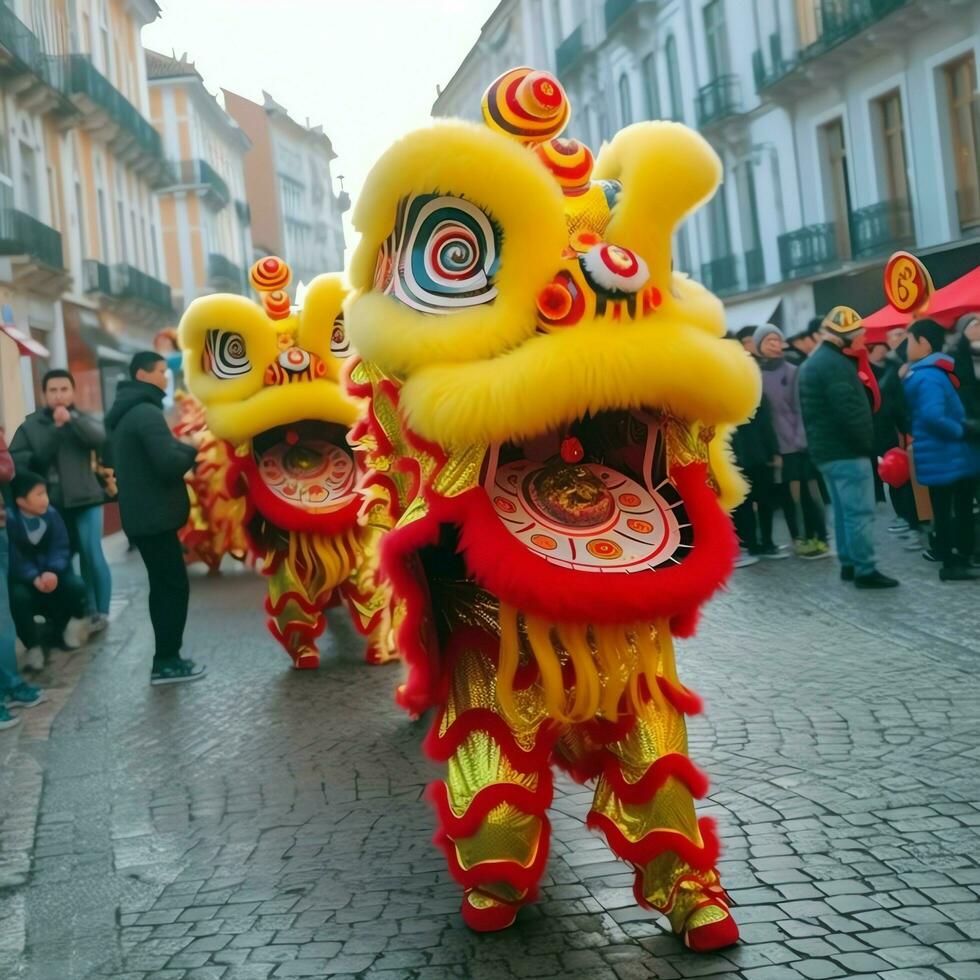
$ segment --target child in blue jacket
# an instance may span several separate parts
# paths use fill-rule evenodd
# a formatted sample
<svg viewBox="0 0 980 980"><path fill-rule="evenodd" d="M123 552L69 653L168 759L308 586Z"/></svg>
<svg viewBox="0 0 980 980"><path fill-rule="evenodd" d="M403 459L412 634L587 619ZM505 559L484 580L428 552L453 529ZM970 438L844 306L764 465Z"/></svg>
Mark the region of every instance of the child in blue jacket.
<svg viewBox="0 0 980 980"><path fill-rule="evenodd" d="M27 664L36 668L43 664L40 636L34 616L42 616L54 641L51 645L72 649L82 646L88 637L85 625L86 597L84 582L72 571L69 539L63 519L49 504L46 484L43 477L29 471L18 471L10 486L15 505L6 512L10 552L9 579L11 609L18 637L28 650Z"/></svg>
<svg viewBox="0 0 980 980"><path fill-rule="evenodd" d="M910 418L916 476L928 489L934 517L935 550L942 561L940 576L941 581L964 581L977 577L971 567L974 542L972 505L980 470L980 428L976 420L968 419L956 389L958 385L952 358L941 352L948 332L937 322L923 318L909 328L908 357L910 368L903 384Z"/></svg>

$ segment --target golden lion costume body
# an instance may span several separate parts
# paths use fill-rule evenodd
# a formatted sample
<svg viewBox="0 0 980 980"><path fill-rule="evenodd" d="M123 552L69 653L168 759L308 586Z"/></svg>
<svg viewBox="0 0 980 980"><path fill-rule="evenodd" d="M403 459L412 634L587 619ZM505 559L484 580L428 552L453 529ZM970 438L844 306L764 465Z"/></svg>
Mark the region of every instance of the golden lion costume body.
<svg viewBox="0 0 980 980"><path fill-rule="evenodd" d="M664 913L691 949L730 945L739 935L714 868L719 847L711 820L696 820L693 800L707 791L707 779L688 758L684 715L700 710L699 700L677 678L671 635L691 635L699 608L728 577L737 549L726 509L738 501L742 484L727 455L726 430L750 416L760 397L758 371L737 344L724 341L723 306L701 286L671 271L670 241L678 221L712 194L721 176L720 160L701 137L678 123L643 123L620 131L594 162L587 146L558 138L570 111L564 91L552 76L523 68L506 73L484 96L484 126L448 121L408 135L387 152L371 171L353 217L362 239L354 257L346 324L360 358L350 369L351 389L371 402L368 417L355 431L389 511L382 565L392 584L398 643L411 671L397 698L413 714L439 708L426 748L449 772L432 790L440 821L437 837L464 892L463 916L474 929L502 929L534 895L548 852L552 762L597 785L588 824L602 831L614 852L635 867L637 901Z"/></svg>

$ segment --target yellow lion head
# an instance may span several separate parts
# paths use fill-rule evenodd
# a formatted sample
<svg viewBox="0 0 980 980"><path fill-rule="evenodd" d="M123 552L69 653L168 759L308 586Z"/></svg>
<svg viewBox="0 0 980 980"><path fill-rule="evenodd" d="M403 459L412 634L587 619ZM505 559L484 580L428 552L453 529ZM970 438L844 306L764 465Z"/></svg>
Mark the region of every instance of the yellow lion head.
<svg viewBox="0 0 980 980"><path fill-rule="evenodd" d="M248 483L250 500L263 518L279 529L330 532L352 527L361 500L355 488L355 465L345 437L358 412L355 404L346 397L340 383L341 359L349 353L341 310L346 293L339 276L320 275L291 303L284 290L289 280L289 269L279 258L267 257L254 264L250 279L262 298L261 305L239 295L211 294L193 301L180 322L179 338L184 354L184 371L190 390L203 403L210 430L236 447L236 459Z"/></svg>

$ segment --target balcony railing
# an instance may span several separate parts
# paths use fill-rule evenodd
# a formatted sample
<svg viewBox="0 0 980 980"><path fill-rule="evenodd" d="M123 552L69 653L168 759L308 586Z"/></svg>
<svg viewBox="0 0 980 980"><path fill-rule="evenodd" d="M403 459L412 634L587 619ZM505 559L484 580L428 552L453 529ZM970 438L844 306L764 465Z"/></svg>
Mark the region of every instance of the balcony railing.
<svg viewBox="0 0 980 980"><path fill-rule="evenodd" d="M586 51L584 40L583 26L581 24L565 38L556 50L555 58L557 75L561 76L567 74Z"/></svg>
<svg viewBox="0 0 980 980"><path fill-rule="evenodd" d="M838 261L836 226L833 222L807 226L792 232L780 235L778 239L781 267L784 278L792 278L816 272L834 266Z"/></svg>
<svg viewBox="0 0 980 980"><path fill-rule="evenodd" d="M0 255L27 255L38 264L59 270L64 268L61 236L59 232L28 214L13 208L5 207L0 210Z"/></svg>
<svg viewBox="0 0 980 980"><path fill-rule="evenodd" d="M83 262L83 289L85 293L98 293L108 296L112 296L112 283L110 270L108 266L102 262L94 259L88 259Z"/></svg>
<svg viewBox="0 0 980 980"><path fill-rule="evenodd" d="M209 202L219 209L227 205L231 199L229 188L224 180L207 161L201 159L181 160L176 166L178 180L181 185L191 185L203 187Z"/></svg>
<svg viewBox="0 0 980 980"><path fill-rule="evenodd" d="M697 116L699 126L704 126L738 113L740 109L740 89L738 77L733 75L721 75L700 88L697 97Z"/></svg>
<svg viewBox="0 0 980 980"><path fill-rule="evenodd" d="M251 212L249 204L245 201L241 200L235 200L235 208L237 216L240 222L245 225L249 225L251 222Z"/></svg>
<svg viewBox="0 0 980 980"><path fill-rule="evenodd" d="M816 7L818 38L806 51L815 54L835 46L856 35L876 21L905 5L908 0L820 0Z"/></svg>
<svg viewBox="0 0 980 980"><path fill-rule="evenodd" d="M5 4L0 3L0 59L5 65L13 63L15 69L36 71L45 58L38 38Z"/></svg>
<svg viewBox="0 0 980 980"><path fill-rule="evenodd" d="M961 231L966 231L980 226L980 187L971 187L956 189L956 199L959 222Z"/></svg>
<svg viewBox="0 0 980 980"><path fill-rule="evenodd" d="M906 244L914 237L910 205L907 201L885 201L877 204L855 210L852 214L850 224L852 253L855 260L893 250L901 244Z"/></svg>
<svg viewBox="0 0 980 980"><path fill-rule="evenodd" d="M745 252L744 257L746 284L748 288L752 288L761 285L765 283L765 269L763 249L758 247Z"/></svg>
<svg viewBox="0 0 980 980"><path fill-rule="evenodd" d="M118 264L111 269L112 295L119 299L132 300L165 312L171 312L173 308L170 286L127 264Z"/></svg>
<svg viewBox="0 0 980 980"><path fill-rule="evenodd" d="M75 99L85 98L103 111L111 121L130 136L143 152L153 157L162 159L161 137L148 120L144 118L137 108L97 70L87 54L70 54L59 59L64 70L63 82L65 93Z"/></svg>
<svg viewBox="0 0 980 980"><path fill-rule="evenodd" d="M738 278L737 261L735 255L729 255L701 264L701 278L704 285L713 292L720 294L730 293L738 289L739 282Z"/></svg>
<svg viewBox="0 0 980 980"><path fill-rule="evenodd" d="M98 293L106 297L121 301L132 301L168 313L173 312L173 306L170 287L157 279L125 263L109 266L93 258L83 261L83 288L86 293Z"/></svg>
<svg viewBox="0 0 980 980"><path fill-rule="evenodd" d="M228 258L220 253L209 253L207 264L207 277L210 284L238 293L245 293L245 272Z"/></svg>
<svg viewBox="0 0 980 980"><path fill-rule="evenodd" d="M764 51L758 50L753 53L753 70L757 91L761 91L777 82L792 70L796 64L793 60L785 58L783 54L782 39L778 33L774 33L769 36L769 44L768 63Z"/></svg>

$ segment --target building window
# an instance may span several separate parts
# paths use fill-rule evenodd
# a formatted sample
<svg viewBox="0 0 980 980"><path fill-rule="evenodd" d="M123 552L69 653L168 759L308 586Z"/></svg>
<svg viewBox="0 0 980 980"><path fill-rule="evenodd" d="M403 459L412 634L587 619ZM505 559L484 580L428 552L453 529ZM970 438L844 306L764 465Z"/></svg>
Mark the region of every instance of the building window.
<svg viewBox="0 0 980 980"><path fill-rule="evenodd" d="M796 16L800 47L804 48L816 42L819 38L821 31L816 0L796 0Z"/></svg>
<svg viewBox="0 0 980 980"><path fill-rule="evenodd" d="M712 79L729 74L728 47L725 25L723 0L710 0L703 9L703 14L710 74Z"/></svg>
<svg viewBox="0 0 980 980"><path fill-rule="evenodd" d="M904 136L903 116L900 92L896 89L877 100L877 114L883 152L883 158L887 200L904 202L908 200L908 186Z"/></svg>
<svg viewBox="0 0 980 980"><path fill-rule="evenodd" d="M98 187L97 192L98 215L99 225L99 233L101 253L101 260L105 263L110 263L110 255L108 237L108 225L106 207L105 193L103 187Z"/></svg>
<svg viewBox="0 0 980 980"><path fill-rule="evenodd" d="M962 230L980 225L980 116L980 96L977 92L976 64L973 53L945 67L945 73L949 105L951 145L955 173L957 206L960 226Z"/></svg>
<svg viewBox="0 0 980 980"><path fill-rule="evenodd" d="M618 85L619 93L621 120L621 126L627 126L633 121L633 117L629 79L624 72L620 77Z"/></svg>
<svg viewBox="0 0 980 980"><path fill-rule="evenodd" d="M728 215L723 190L719 189L707 206L707 215L709 230L710 250L711 258L715 260L728 257L731 251Z"/></svg>
<svg viewBox="0 0 980 980"><path fill-rule="evenodd" d="M676 230L673 254L674 259L673 266L674 270L685 272L690 274L692 266L690 252L688 231L686 225L682 225Z"/></svg>
<svg viewBox="0 0 980 980"><path fill-rule="evenodd" d="M35 150L31 145L21 140L20 145L20 180L24 210L29 214L35 217L39 217L40 204L39 202L37 172L37 162Z"/></svg>
<svg viewBox="0 0 980 980"><path fill-rule="evenodd" d="M652 52L643 57L642 68L646 105L647 119L659 119L661 114L658 85L657 81L655 56Z"/></svg>
<svg viewBox="0 0 980 980"><path fill-rule="evenodd" d="M843 120L839 118L820 127L819 134L823 160L825 197L827 204L827 219L834 223L838 257L844 261L851 257L850 228L851 201Z"/></svg>
<svg viewBox="0 0 980 980"><path fill-rule="evenodd" d="M87 226L85 221L84 202L84 195L82 185L80 180L76 179L74 184L75 204L75 227L79 262L85 259L86 254L86 250L84 238L84 230Z"/></svg>
<svg viewBox="0 0 980 980"><path fill-rule="evenodd" d="M286 217L303 218L303 210L304 188L302 184L290 178L280 174L279 181L283 207L283 212Z"/></svg>
<svg viewBox="0 0 980 980"><path fill-rule="evenodd" d="M672 120L683 121L683 105L680 73L676 39L672 34L667 39L665 45L665 56L667 64L667 70L669 90L669 100Z"/></svg>

